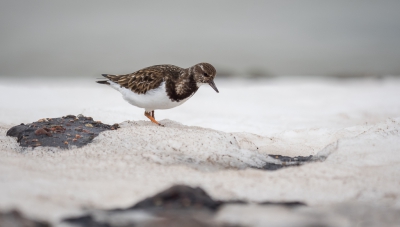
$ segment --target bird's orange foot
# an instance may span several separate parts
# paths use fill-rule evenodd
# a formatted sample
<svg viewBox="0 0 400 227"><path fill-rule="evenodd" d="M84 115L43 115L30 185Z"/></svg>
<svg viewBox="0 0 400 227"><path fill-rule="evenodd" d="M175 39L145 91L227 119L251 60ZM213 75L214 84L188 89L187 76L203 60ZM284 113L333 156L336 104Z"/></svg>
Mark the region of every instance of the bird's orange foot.
<svg viewBox="0 0 400 227"><path fill-rule="evenodd" d="M165 126L156 121L154 117L153 118L154 114L154 110L151 115L151 112L145 112L144 115L148 118L154 123L160 126L164 127Z"/></svg>

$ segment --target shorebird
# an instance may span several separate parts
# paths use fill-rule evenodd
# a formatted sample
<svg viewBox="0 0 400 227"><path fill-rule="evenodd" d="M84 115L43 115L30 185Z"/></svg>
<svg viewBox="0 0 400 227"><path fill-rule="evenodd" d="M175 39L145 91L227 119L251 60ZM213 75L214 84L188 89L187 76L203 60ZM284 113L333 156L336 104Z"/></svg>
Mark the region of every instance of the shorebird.
<svg viewBox="0 0 400 227"><path fill-rule="evenodd" d="M108 85L120 92L125 100L132 105L145 109L144 115L154 123L163 126L155 120L154 110L159 109L168 109L176 107L184 103L195 94L199 87L205 84L210 85L218 94L219 92L214 82L216 71L214 67L208 63L200 63L186 69L172 65L158 65L150 66L129 74L121 75L103 74L101 75L107 79L95 82Z"/></svg>

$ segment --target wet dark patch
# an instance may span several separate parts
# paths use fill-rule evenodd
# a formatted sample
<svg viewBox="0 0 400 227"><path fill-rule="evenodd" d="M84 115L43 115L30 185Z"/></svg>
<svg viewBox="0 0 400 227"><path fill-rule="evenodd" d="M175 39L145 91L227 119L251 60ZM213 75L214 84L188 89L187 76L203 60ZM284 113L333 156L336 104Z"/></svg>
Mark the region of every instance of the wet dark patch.
<svg viewBox="0 0 400 227"><path fill-rule="evenodd" d="M103 223L95 218L94 216L90 215L85 215L80 217L74 218L68 218L63 220L63 221L72 225L88 227L111 227L112 225L105 223Z"/></svg>
<svg viewBox="0 0 400 227"><path fill-rule="evenodd" d="M229 204L248 204L244 201L226 201L214 200L202 189L198 187L193 188L185 185L176 185L151 197L145 199L128 208L120 209L107 210L100 213L94 213L86 215L80 217L64 219L63 221L74 226L87 226L100 227L111 226L121 226L121 223L125 223L123 226L211 226L231 226L213 222L212 217L222 205ZM299 206L306 206L301 202L294 201L292 202L265 202L259 203L259 205L278 206L283 206L289 208L293 208ZM145 224L142 220L135 220L132 218L136 212L145 212L152 216Z"/></svg>
<svg viewBox="0 0 400 227"><path fill-rule="evenodd" d="M306 163L314 162L317 160L312 156L301 156L293 157L278 155L269 155L270 157L275 159L278 163L267 163L261 168L259 169L268 170L272 170L270 171L277 170L283 168L289 167L298 166L302 165Z"/></svg>
<svg viewBox="0 0 400 227"><path fill-rule="evenodd" d="M23 124L13 127L7 131L7 136L16 137L19 144L23 147L33 147L44 146L51 147L68 148L71 146L81 147L91 142L101 132L108 130L114 130L119 128L118 124L110 125L104 124L99 121L94 121L91 117L68 115L60 118L45 118L29 124Z"/></svg>
<svg viewBox="0 0 400 227"><path fill-rule="evenodd" d="M9 211L11 212L6 212L4 213L0 212L0 226L9 227L50 227L50 224L40 221L29 219L20 214L18 211Z"/></svg>
<svg viewBox="0 0 400 227"><path fill-rule="evenodd" d="M259 205L263 205L276 206L282 206L290 208L295 207L302 206L306 206L306 204L302 202L295 201L293 202L263 202L259 203Z"/></svg>

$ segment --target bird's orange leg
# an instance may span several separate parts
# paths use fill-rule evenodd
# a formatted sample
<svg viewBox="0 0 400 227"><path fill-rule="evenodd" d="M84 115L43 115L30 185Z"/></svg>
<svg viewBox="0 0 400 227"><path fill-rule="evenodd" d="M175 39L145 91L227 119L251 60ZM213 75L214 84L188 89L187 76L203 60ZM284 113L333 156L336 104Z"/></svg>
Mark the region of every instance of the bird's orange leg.
<svg viewBox="0 0 400 227"><path fill-rule="evenodd" d="M155 120L154 117L151 116L151 112L145 112L144 115L148 118L154 123L160 126L164 126L162 125Z"/></svg>

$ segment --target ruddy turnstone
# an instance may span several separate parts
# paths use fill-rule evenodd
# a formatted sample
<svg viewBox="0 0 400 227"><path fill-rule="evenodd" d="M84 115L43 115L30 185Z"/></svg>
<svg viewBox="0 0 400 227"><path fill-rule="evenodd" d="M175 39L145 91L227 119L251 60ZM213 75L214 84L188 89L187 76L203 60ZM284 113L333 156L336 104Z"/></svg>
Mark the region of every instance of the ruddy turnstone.
<svg viewBox="0 0 400 227"><path fill-rule="evenodd" d="M171 65L159 65L151 66L129 74L121 75L101 74L108 80L96 81L97 83L109 85L121 93L124 99L132 105L145 109L144 115L153 122L161 126L163 126L155 120L154 110L159 109L168 109L176 107L182 104L195 94L201 85L208 84L218 93L219 92L213 80L216 75L216 70L210 63L200 63L186 69Z"/></svg>

